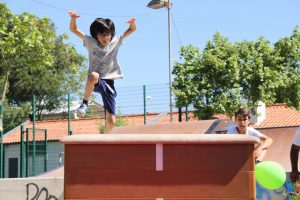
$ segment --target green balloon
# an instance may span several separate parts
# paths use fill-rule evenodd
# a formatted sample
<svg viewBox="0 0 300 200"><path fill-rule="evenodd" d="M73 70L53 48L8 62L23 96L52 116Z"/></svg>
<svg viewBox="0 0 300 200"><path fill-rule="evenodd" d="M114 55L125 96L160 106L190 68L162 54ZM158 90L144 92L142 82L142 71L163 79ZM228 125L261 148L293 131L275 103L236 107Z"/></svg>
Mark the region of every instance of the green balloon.
<svg viewBox="0 0 300 200"><path fill-rule="evenodd" d="M264 161L255 165L255 173L256 179L260 185L270 190L273 190L281 188L285 182L286 178L286 173L283 167L279 164L275 162L271 161Z"/></svg>

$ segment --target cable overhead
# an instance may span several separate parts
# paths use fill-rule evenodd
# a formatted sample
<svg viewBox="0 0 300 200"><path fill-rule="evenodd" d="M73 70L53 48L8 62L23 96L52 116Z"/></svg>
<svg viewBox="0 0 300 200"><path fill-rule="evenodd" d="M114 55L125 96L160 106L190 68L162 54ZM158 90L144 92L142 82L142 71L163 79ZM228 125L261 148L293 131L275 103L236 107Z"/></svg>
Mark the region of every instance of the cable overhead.
<svg viewBox="0 0 300 200"><path fill-rule="evenodd" d="M108 15L102 15L109 18L123 18L136 17L150 15L162 12L163 11L158 10L158 11L143 13L136 14L130 15L122 15L118 16ZM41 5L44 6L58 10L66 12L70 10L71 9L62 8L55 6L51 4L46 3L35 0L29 0L33 2ZM88 16L94 16L98 17L99 15L100 14L86 12L78 11L76 11L78 14Z"/></svg>
<svg viewBox="0 0 300 200"><path fill-rule="evenodd" d="M175 22L173 16L173 14L171 14L171 18L176 32L177 38L180 44L180 46L183 46L178 32Z"/></svg>

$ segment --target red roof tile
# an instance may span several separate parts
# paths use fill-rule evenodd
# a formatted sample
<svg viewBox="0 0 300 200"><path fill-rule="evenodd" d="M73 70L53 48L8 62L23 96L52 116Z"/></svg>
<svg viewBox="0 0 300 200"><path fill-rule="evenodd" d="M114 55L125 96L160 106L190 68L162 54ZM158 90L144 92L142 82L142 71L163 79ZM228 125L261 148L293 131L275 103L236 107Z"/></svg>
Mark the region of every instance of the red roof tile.
<svg viewBox="0 0 300 200"><path fill-rule="evenodd" d="M68 135L68 119L63 119L61 120L54 120L36 121L35 128L38 129L47 129L47 137L48 141L58 140L63 137ZM72 132L72 134L89 134L93 133L97 134L101 132L99 130L102 123L104 126L104 119L94 118L83 118L81 119L74 119L70 120L70 124ZM122 117L128 126L139 125L144 125L144 115L129 115ZM4 135L4 143L15 143L20 142L21 133L19 129L15 129L11 131ZM45 136L44 135L44 131L40 130L36 130L35 133L36 137L35 138L36 141L44 141ZM32 133L33 123L31 122L24 126L24 130L29 127L29 141L32 141ZM147 114L147 120L151 121L150 120L155 117L159 113L155 114ZM26 140L26 132L24 135L24 140Z"/></svg>
<svg viewBox="0 0 300 200"><path fill-rule="evenodd" d="M275 104L266 106L266 116L265 120L260 123L259 125L255 125L254 127L259 128L266 128L283 127L287 127L300 126L300 111L290 108L285 104L281 103L280 103ZM226 119L230 118L227 115L223 114L218 114L213 117L215 117L221 119Z"/></svg>
<svg viewBox="0 0 300 200"><path fill-rule="evenodd" d="M289 108L284 104L274 104L276 105L267 106L266 109L266 119L257 127L261 128L280 127L300 126L300 111L298 111L294 109Z"/></svg>
<svg viewBox="0 0 300 200"><path fill-rule="evenodd" d="M47 129L47 138L49 141L53 140L57 140L62 137L68 135L68 120L64 119L65 120L54 120L40 121L36 121L35 125L36 129ZM74 135L75 134L99 133L99 129L96 127L100 127L99 124L99 119L95 118L90 118L92 119L75 119L70 121L71 123L71 129ZM20 142L20 137L21 133L20 130L17 130L13 132L9 132L9 133L4 135L4 143L11 143ZM44 139L44 131L38 130L36 130L35 133L36 137L36 141L43 141ZM28 127L29 129L29 135L28 133L29 140L32 140L32 130L33 126L32 122L29 122L24 128L25 131ZM24 138L26 141L26 134L25 132Z"/></svg>

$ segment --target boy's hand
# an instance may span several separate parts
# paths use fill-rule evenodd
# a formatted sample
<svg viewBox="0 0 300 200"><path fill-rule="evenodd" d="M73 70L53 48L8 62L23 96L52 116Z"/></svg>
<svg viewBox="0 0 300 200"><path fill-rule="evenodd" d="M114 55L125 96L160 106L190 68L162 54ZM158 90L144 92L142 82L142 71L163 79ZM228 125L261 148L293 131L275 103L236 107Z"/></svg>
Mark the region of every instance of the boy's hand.
<svg viewBox="0 0 300 200"><path fill-rule="evenodd" d="M122 36L123 38L123 39L130 35L130 34L136 30L136 27L135 20L136 22L135 18L131 18L129 19L125 22L130 24L128 29L124 32Z"/></svg>
<svg viewBox="0 0 300 200"><path fill-rule="evenodd" d="M126 22L131 24L134 23L135 23L136 19L135 18L131 18L126 21Z"/></svg>
<svg viewBox="0 0 300 200"><path fill-rule="evenodd" d="M79 15L74 11L68 11L69 16L72 18L78 18L81 16Z"/></svg>

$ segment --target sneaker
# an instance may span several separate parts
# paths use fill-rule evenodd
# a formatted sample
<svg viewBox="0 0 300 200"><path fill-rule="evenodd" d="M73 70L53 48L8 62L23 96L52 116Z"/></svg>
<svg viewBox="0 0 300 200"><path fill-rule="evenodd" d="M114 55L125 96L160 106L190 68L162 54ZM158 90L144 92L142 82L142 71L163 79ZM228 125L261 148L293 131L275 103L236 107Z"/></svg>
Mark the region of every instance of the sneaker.
<svg viewBox="0 0 300 200"><path fill-rule="evenodd" d="M79 108L76 109L76 112L82 117L84 117L88 109L88 106L84 103L82 103Z"/></svg>

